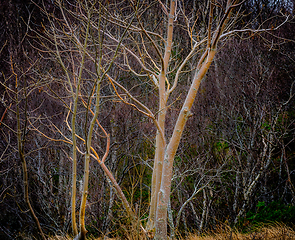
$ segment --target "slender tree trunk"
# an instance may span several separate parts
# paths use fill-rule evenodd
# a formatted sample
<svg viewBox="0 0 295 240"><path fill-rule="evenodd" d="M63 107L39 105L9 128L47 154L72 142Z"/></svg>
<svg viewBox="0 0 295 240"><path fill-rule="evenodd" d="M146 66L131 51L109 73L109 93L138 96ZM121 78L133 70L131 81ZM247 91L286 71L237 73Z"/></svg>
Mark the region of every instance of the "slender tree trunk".
<svg viewBox="0 0 295 240"><path fill-rule="evenodd" d="M203 228L206 217L207 207L207 200L206 191L204 187L203 192L203 209L200 223L199 227L199 231L201 232Z"/></svg>
<svg viewBox="0 0 295 240"><path fill-rule="evenodd" d="M75 103L74 108L72 119L72 138L73 144L72 151L72 182L71 187L72 185L71 200L71 216L72 230L74 235L77 235L78 233L77 225L76 220L76 201L77 181L77 155L76 148L77 144L76 143L75 126L77 107L77 103Z"/></svg>
<svg viewBox="0 0 295 240"><path fill-rule="evenodd" d="M173 133L166 150L164 159L162 177L160 190L158 194L158 202L156 220L156 232L155 239L160 240L167 240L167 208L170 195L172 176L173 164L175 155L187 120L191 114L190 111L200 85L201 81L207 72L209 68L216 53L216 49L212 49L205 60L202 64L200 70L196 72L195 77L189 91L176 123Z"/></svg>
<svg viewBox="0 0 295 240"><path fill-rule="evenodd" d="M24 191L24 197L27 204L29 208L31 214L36 224L42 239L45 240L46 240L45 236L43 232L39 221L31 205L29 197L29 189L28 178L26 161L23 153L20 152L19 155L22 162L23 175Z"/></svg>
<svg viewBox="0 0 295 240"><path fill-rule="evenodd" d="M151 200L150 207L149 218L146 229L149 233L150 237L154 236L157 206L158 206L158 192L159 194L162 179L163 161L164 161L166 144L165 141L165 135L157 131L156 142L156 151L155 156L153 173L152 180ZM175 8L176 4L175 0L170 0L170 11L167 30L167 37L164 57L162 61L162 70L158 77L159 79L159 107L158 124L163 133L165 133L165 124L166 114L167 110L166 107L168 96L166 89L166 73L168 68L171 51L172 47L173 31L173 25Z"/></svg>
<svg viewBox="0 0 295 240"><path fill-rule="evenodd" d="M150 207L149 220L147 224L147 231L150 231L151 238L155 227L155 223L156 211L158 203L157 194L159 191L161 184L161 178L162 174L163 164L165 149L165 143L161 136L161 132L157 131L156 142L156 148L154 164L152 179L152 183L151 200ZM160 96L159 101L160 103L159 108L158 123L163 133L165 130L166 104L167 100L165 90L165 76L163 72L159 77L160 81Z"/></svg>
<svg viewBox="0 0 295 240"><path fill-rule="evenodd" d="M31 214L36 224L42 239L46 240L45 236L43 232L39 221L36 215L30 202L29 195L29 187L28 178L27 165L24 152L25 133L27 130L27 120L28 122L27 115L27 103L25 103L25 123L23 128L22 129L21 122L20 106L19 93L19 87L18 82L17 75L14 71L13 67L12 66L12 71L15 76L16 80L16 105L17 105L16 109L17 131L17 135L18 151L19 155L22 165L23 178L24 188L24 197L25 201L29 208ZM27 97L25 87L24 88L25 101L27 101Z"/></svg>

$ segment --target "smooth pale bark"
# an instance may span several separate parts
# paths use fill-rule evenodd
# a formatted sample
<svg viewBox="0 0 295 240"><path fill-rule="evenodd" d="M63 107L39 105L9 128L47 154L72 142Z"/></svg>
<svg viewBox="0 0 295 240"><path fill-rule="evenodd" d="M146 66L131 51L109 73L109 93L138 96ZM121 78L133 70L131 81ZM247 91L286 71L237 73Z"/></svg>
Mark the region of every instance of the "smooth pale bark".
<svg viewBox="0 0 295 240"><path fill-rule="evenodd" d="M85 239L87 231L85 227L85 218L86 204L88 193L89 172L89 167L91 150L91 146L93 131L99 111L100 88L100 82L101 81L97 80L96 93L96 99L95 112L91 121L88 132L86 144L86 151L84 163L84 174L83 187L83 191L81 203L79 216L80 230L80 235L79 239Z"/></svg>
<svg viewBox="0 0 295 240"><path fill-rule="evenodd" d="M190 110L194 101L201 82L208 70L216 53L217 44L222 33L230 18L231 10L238 5L232 5L232 1L228 0L225 14L215 32L213 39L211 41L211 31L213 15L212 5L210 8L210 13L208 27L208 33L207 46L203 54L198 63L192 83L175 125L172 136L166 148L165 153L161 178L161 186L157 196L158 198L156 215L155 238L157 240L167 240L167 209L170 196L171 188L172 174L174 158L187 120L191 114ZM173 24L169 23L169 27L173 28ZM169 16L169 20L172 15L171 13Z"/></svg>
<svg viewBox="0 0 295 240"><path fill-rule="evenodd" d="M183 106L179 115L171 138L165 152L165 156L163 164L163 170L160 190L158 194L158 202L156 220L156 232L155 239L160 240L167 240L167 209L170 196L171 185L172 177L173 164L175 155L187 120L190 115L190 111L200 85L201 81L207 72L209 68L216 53L216 49L211 49L207 56L205 60L202 64L200 70L196 72L195 76Z"/></svg>
<svg viewBox="0 0 295 240"><path fill-rule="evenodd" d="M84 172L83 187L83 191L80 208L79 217L79 231L80 231L79 235L79 240L86 239L86 235L87 231L85 227L85 215L86 203L88 192L89 169L90 156L90 152L93 129L95 124L96 119L98 116L99 103L100 83L99 79L97 79L95 85L96 83L96 98L95 113L92 119L88 132L86 143L86 150L84 164ZM77 107L77 103L79 95L80 89L80 84L82 80L82 75L84 67L85 60L86 54L86 50L88 42L90 22L90 12L88 16L89 19L87 24L85 40L84 39L83 52L81 61L81 65L79 71L78 81L78 85L76 89L75 102L75 107ZM74 143L73 145L73 152L76 152L76 147L74 150ZM72 127L75 126L75 122L72 122ZM73 168L75 167L77 166L73 166ZM76 138L76 136L73 137ZM74 211L74 209L71 210Z"/></svg>
<svg viewBox="0 0 295 240"><path fill-rule="evenodd" d="M76 91L74 93L74 88L72 83L72 79L69 74L68 69L64 63L62 59L61 54L58 47L59 45L56 32L53 31L53 36L55 47L56 53L54 53L63 70L65 74L70 88L73 101L73 106L71 123L72 145L72 181L71 188L72 186L71 197L71 221L72 231L74 235L78 235L78 230L76 220L76 191L77 185L76 187L77 175L77 153L76 131L75 127L77 111L78 96L81 80L81 70L80 72L78 82L76 87ZM61 11L64 20L68 28L71 29L71 27L68 22L63 11L63 8L60 1L58 1L59 7ZM52 25L52 29L54 30L53 24L48 17L48 19ZM83 57L86 55L84 53ZM82 63L83 66L83 60Z"/></svg>
<svg viewBox="0 0 295 240"><path fill-rule="evenodd" d="M85 227L85 220L86 202L88 194L88 185L89 173L89 169L90 155L88 154L86 154L84 164L84 176L83 187L83 191L80 209L79 218L79 223L80 225L79 230L80 234L79 232L80 237L79 238L80 240L85 239L86 239L86 235L87 231Z"/></svg>
<svg viewBox="0 0 295 240"><path fill-rule="evenodd" d="M76 140L76 134L75 125L76 119L77 105L77 101L75 101L74 106L72 118L71 122L72 132L72 140L73 144L72 149L72 183L71 202L71 216L72 230L74 235L77 235L78 233L77 225L76 220L76 191L77 185L76 187L77 175L77 160L76 145L77 147Z"/></svg>
<svg viewBox="0 0 295 240"><path fill-rule="evenodd" d="M76 87L76 91L74 92L73 84L71 82L71 78L67 69L61 57L58 47L57 35L54 31L53 35L54 43L56 48L56 52L55 55L65 74L71 91L71 93L73 100L73 106L71 123L72 145L72 181L71 188L72 186L71 199L71 221L73 234L77 236L78 232L76 220L76 194L77 168L77 154L76 150L77 146L76 139L76 131L75 127L77 111L78 97L79 90L81 82L81 78L80 77ZM59 8L62 10L62 7Z"/></svg>
<svg viewBox="0 0 295 240"><path fill-rule="evenodd" d="M170 7L170 12L168 22L167 33L167 37L165 50L164 57L162 60L162 70L158 77L159 79L159 103L158 124L163 133L165 132L165 122L167 109L166 106L168 97L168 93L166 91L166 74L168 67L171 54L173 34L173 27L174 15L176 4L176 0L171 0ZM161 184L163 164L165 153L165 148L166 146L165 139L162 138L160 133L158 130L156 138L156 148L153 173L152 179L151 201L150 206L149 217L146 229L149 233L150 237L153 237L155 230L155 224L156 212L158 204L158 193L160 189Z"/></svg>
<svg viewBox="0 0 295 240"><path fill-rule="evenodd" d="M78 232L76 220L76 194L77 168L77 154L76 150L77 146L76 139L76 132L75 127L77 111L78 96L81 78L80 77L76 87L76 91L74 92L73 84L72 84L71 80L72 80L66 67L61 57L58 47L57 35L54 31L53 35L54 43L56 48L56 52L55 55L65 74L71 91L71 93L73 100L73 106L71 123L72 145L72 181L71 188L72 186L71 199L71 221L73 234L77 236ZM59 8L62 10L62 7Z"/></svg>
<svg viewBox="0 0 295 240"><path fill-rule="evenodd" d="M165 152L165 145L164 138L163 140L159 131L157 131L156 141L156 145L155 158L152 179L152 183L151 202L150 207L149 220L146 227L148 232L150 232L150 237L153 237L153 234L155 226L155 221L157 205L158 205L157 200L157 194L159 191L161 184L161 180L163 164ZM159 107L158 124L164 133L165 126L166 108L166 104L167 100L165 90L165 76L163 72L159 77L160 81L160 96L159 100L160 102Z"/></svg>
<svg viewBox="0 0 295 240"><path fill-rule="evenodd" d="M199 231L202 231L204 223L206 218L207 206L207 198L206 193L204 188L203 190L203 209L200 223L199 227Z"/></svg>

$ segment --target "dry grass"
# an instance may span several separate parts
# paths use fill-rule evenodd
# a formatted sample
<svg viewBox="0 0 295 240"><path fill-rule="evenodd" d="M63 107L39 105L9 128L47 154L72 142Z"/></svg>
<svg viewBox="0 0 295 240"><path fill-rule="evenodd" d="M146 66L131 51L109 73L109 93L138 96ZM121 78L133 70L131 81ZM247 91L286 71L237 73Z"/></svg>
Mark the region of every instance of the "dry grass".
<svg viewBox="0 0 295 240"><path fill-rule="evenodd" d="M209 232L203 236L199 236L192 234L186 238L182 238L182 240L291 240L295 239L295 231L291 228L281 224L277 224L273 225L267 225L261 226L249 233L244 234L237 231L227 226L222 226L218 228L215 232ZM73 239L68 236L60 237L62 236L56 236L48 239L49 240L69 240ZM122 240L117 238L89 238L89 240ZM136 233L137 237L134 236L134 234L127 234L129 235L123 239L130 240L139 239ZM142 239L147 239L143 237Z"/></svg>
<svg viewBox="0 0 295 240"><path fill-rule="evenodd" d="M229 227L220 227L217 231L213 233L209 233L204 236L200 236L192 235L185 239L188 240L290 240L294 239L295 240L295 231L291 228L284 225L278 224L274 225L265 225L253 230L251 233L248 233L244 234L232 229Z"/></svg>
<svg viewBox="0 0 295 240"><path fill-rule="evenodd" d="M71 237L67 235L68 236L55 236L47 239L50 240L71 240L72 238Z"/></svg>
<svg viewBox="0 0 295 240"><path fill-rule="evenodd" d="M47 239L48 240L71 240L74 239L69 236L55 236ZM86 238L89 240L120 240L117 238L107 238L101 237L103 238Z"/></svg>

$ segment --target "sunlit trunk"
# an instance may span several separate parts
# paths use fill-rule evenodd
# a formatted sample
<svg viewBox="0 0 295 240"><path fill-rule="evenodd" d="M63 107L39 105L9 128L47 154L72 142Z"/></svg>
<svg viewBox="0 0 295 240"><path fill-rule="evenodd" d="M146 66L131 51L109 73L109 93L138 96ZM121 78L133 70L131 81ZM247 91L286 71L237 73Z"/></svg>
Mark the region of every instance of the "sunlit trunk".
<svg viewBox="0 0 295 240"><path fill-rule="evenodd" d="M173 164L175 155L187 120L191 114L190 111L200 85L201 81L207 72L216 53L216 50L211 50L205 60L201 65L200 69L196 72L195 77L189 91L183 106L180 112L171 138L165 152L165 156L163 164L163 168L161 184L160 190L158 194L158 201L156 219L156 232L155 239L160 240L167 239L167 209L170 196L171 185L172 177Z"/></svg>
<svg viewBox="0 0 295 240"><path fill-rule="evenodd" d="M149 218L147 225L147 231L149 231L152 238L152 232L154 232L155 224L156 211L158 203L157 194L159 191L161 184L161 180L163 164L164 159L165 147L165 143L161 136L161 132L157 131L155 156L154 163L152 179L152 185L151 198ZM163 73L159 76L160 82L160 87L159 108L158 123L163 132L165 131L165 127L166 105L165 82L165 76Z"/></svg>

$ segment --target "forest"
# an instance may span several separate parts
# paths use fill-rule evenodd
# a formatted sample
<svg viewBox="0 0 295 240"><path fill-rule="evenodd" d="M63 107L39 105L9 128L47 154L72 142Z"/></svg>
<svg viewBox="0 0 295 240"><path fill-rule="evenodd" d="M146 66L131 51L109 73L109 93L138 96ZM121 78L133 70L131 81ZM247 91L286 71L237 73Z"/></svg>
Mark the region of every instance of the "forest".
<svg viewBox="0 0 295 240"><path fill-rule="evenodd" d="M282 223L295 231L295 0L2 0L0 6L0 220L0 239L51 239L60 235L74 240L91 239L188 239L191 233L200 236L225 226L246 233L260 224Z"/></svg>

